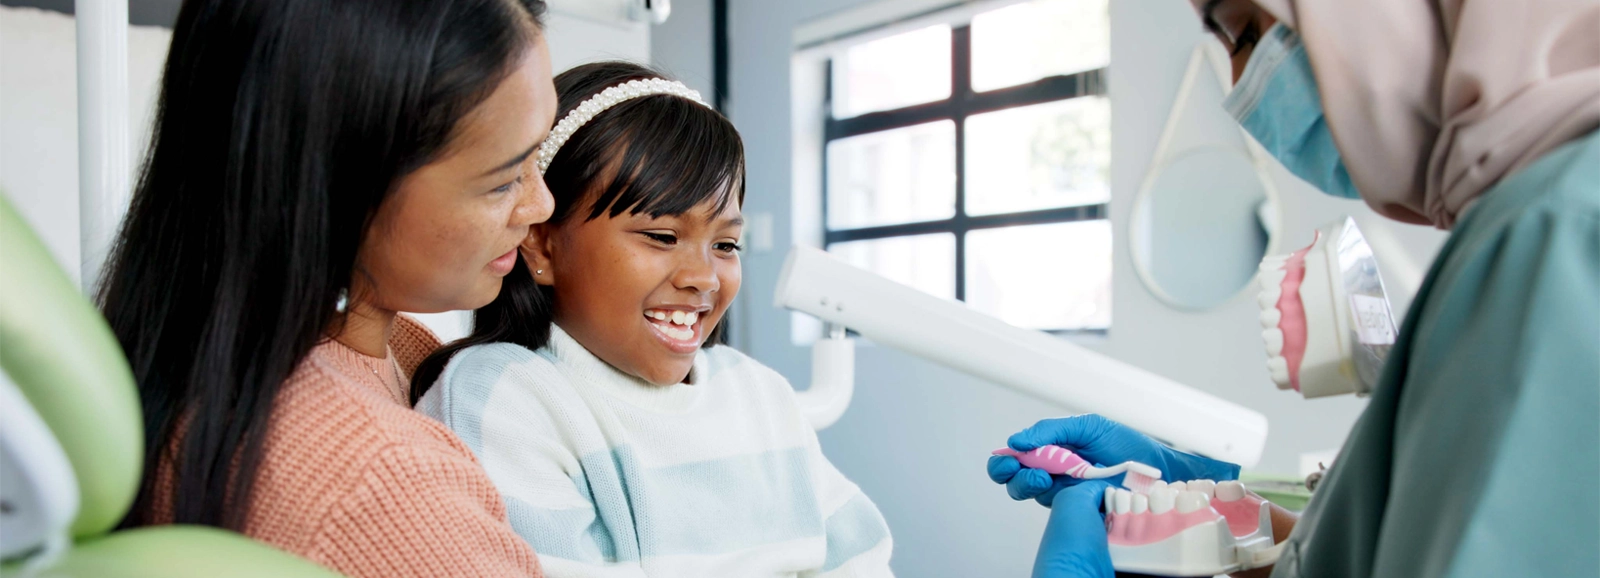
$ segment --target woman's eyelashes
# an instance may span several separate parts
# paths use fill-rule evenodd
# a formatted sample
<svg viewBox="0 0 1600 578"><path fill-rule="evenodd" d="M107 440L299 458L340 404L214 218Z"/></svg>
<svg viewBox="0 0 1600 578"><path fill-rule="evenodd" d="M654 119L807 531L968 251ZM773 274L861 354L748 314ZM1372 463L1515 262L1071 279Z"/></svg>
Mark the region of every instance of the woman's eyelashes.
<svg viewBox="0 0 1600 578"><path fill-rule="evenodd" d="M719 251L730 254L736 254L742 251L743 247L736 242L724 241L715 244L715 248Z"/></svg>
<svg viewBox="0 0 1600 578"><path fill-rule="evenodd" d="M505 193L511 191L516 186L521 184L524 180L524 176L520 175L512 181L499 186L491 190L492 193Z"/></svg>
<svg viewBox="0 0 1600 578"><path fill-rule="evenodd" d="M1243 29L1239 33L1229 57L1236 56L1246 48L1255 46L1259 40L1260 36L1260 31L1256 22L1253 20L1244 25Z"/></svg>

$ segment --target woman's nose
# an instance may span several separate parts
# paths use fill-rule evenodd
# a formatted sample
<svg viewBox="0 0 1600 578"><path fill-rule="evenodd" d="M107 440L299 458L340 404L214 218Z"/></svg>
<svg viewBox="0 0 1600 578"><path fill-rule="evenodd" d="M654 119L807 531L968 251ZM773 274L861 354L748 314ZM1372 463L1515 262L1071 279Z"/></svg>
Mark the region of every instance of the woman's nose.
<svg viewBox="0 0 1600 578"><path fill-rule="evenodd" d="M554 203L553 196L544 181L543 177L535 172L531 177L531 186L525 187L523 197L514 212L512 226L526 226L545 222L552 216Z"/></svg>

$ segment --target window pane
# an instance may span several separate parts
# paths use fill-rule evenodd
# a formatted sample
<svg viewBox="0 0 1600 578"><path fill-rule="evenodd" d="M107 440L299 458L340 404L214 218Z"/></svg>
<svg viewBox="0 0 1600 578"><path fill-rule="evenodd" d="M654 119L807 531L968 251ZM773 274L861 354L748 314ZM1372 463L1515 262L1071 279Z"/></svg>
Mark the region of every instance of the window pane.
<svg viewBox="0 0 1600 578"><path fill-rule="evenodd" d="M892 109L949 98L951 90L951 28L947 25L939 25L860 44L849 48L834 61L834 92L832 100L834 118L847 118L870 112Z"/></svg>
<svg viewBox="0 0 1600 578"><path fill-rule="evenodd" d="M853 265L873 272L892 280L944 299L954 300L955 271L954 236L948 233L933 234L836 243L829 246L828 251Z"/></svg>
<svg viewBox="0 0 1600 578"><path fill-rule="evenodd" d="M969 117L966 126L966 213L979 215L1103 203L1110 199L1110 103L1107 97L1092 96L998 111Z"/></svg>
<svg viewBox="0 0 1600 578"><path fill-rule="evenodd" d="M951 218L955 213L955 162L954 125L952 121L937 122L851 137L830 142L827 147L827 223L830 230Z"/></svg>
<svg viewBox="0 0 1600 578"><path fill-rule="evenodd" d="M1071 74L1108 66L1110 58L1110 30L1108 0L1038 0L996 10L976 16L971 24L973 90L981 92L1026 83L1048 76Z"/></svg>
<svg viewBox="0 0 1600 578"><path fill-rule="evenodd" d="M1040 329L1107 329L1111 323L1112 227L1108 220L1089 221L971 231L967 238L966 300L970 306L1021 327Z"/></svg>

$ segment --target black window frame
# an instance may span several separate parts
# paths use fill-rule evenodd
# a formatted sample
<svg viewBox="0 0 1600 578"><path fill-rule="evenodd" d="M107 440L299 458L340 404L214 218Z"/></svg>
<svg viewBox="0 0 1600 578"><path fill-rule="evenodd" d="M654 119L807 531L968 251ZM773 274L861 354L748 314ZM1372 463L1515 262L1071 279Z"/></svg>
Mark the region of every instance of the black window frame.
<svg viewBox="0 0 1600 578"><path fill-rule="evenodd" d="M822 144L822 173L821 194L824 250L836 243L948 232L955 236L955 299L966 300L966 237L970 231L1007 227L1103 220L1109 219L1109 202L976 216L968 216L966 210L965 120L975 115L1084 97L1105 96L1108 66L1065 75L1048 76L1028 83L977 93L971 86L971 43L970 24L951 28L951 95L945 99L839 119L833 113L834 71L831 57L825 63L824 104L825 117ZM944 120L954 121L955 130L955 211L951 218L887 225L834 229L828 225L828 145L836 140ZM1109 328L1045 329L1056 334L1106 334Z"/></svg>

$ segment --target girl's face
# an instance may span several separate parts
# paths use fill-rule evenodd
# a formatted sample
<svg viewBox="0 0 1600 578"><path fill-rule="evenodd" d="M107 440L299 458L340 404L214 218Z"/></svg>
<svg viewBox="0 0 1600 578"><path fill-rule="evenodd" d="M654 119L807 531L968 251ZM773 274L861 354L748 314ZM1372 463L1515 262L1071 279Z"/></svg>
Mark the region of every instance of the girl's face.
<svg viewBox="0 0 1600 578"><path fill-rule="evenodd" d="M742 276L738 243L744 221L736 203L731 203L717 214L714 201L708 201L682 215L653 218L646 214L627 214L584 221L586 211L578 211L562 225L536 225L523 249L537 283L555 288L555 321L590 351L614 367L656 385L680 384L688 375L696 352L723 316L739 289Z"/></svg>
<svg viewBox="0 0 1600 578"><path fill-rule="evenodd" d="M493 92L458 124L455 136L439 159L405 176L380 208L358 254L357 272L351 282L350 296L357 305L385 310L426 313L477 308L489 303L499 292L503 278L514 266L518 247L531 225L549 219L554 201L529 157L552 127L557 104L548 51L542 34L514 69Z"/></svg>

